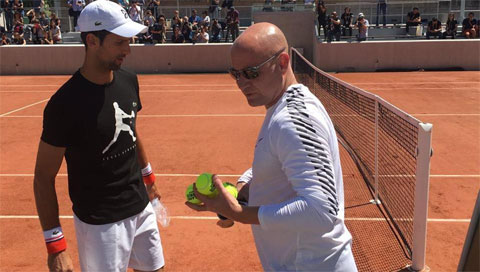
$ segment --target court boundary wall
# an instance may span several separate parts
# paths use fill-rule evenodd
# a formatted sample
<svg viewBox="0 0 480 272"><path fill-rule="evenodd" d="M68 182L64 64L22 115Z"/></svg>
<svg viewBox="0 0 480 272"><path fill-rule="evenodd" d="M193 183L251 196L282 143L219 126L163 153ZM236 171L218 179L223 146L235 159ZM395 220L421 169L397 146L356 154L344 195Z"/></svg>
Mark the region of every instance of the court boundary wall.
<svg viewBox="0 0 480 272"><path fill-rule="evenodd" d="M328 72L366 72L382 70L407 70L461 68L465 70L480 70L480 40L464 40L444 41L433 40L429 41L370 41L359 43L336 42L331 44L317 42L314 46L312 54L314 64L321 69ZM131 54L126 59L123 66L140 74L175 73L213 73L226 72L230 66L230 52L231 44L168 44L164 45L131 45ZM85 50L83 45L29 45L25 46L0 46L0 75L58 75L73 74L82 64L84 58ZM312 36L304 38L312 39ZM303 51L309 51L308 47Z"/></svg>
<svg viewBox="0 0 480 272"><path fill-rule="evenodd" d="M137 44L131 45L131 54L126 57L123 66L136 72L142 74L173 73L215 73L227 71L230 66L230 53L231 44L220 44L181 44L143 45ZM85 49L82 43L81 45L38 45L16 46L4 46L0 47L0 75L65 75L72 74L82 65L85 55Z"/></svg>
<svg viewBox="0 0 480 272"><path fill-rule="evenodd" d="M387 41L343 42L326 43L318 41L315 44L313 62L316 67L328 72L359 72L417 70L442 70L455 69L472 70L476 71L480 70L480 40L427 40L405 41Z"/></svg>

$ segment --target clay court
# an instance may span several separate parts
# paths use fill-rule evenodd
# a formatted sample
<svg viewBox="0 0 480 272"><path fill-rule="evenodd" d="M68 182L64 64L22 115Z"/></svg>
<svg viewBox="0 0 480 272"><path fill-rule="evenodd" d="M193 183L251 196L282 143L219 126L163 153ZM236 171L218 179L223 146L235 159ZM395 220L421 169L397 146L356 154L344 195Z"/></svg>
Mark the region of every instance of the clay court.
<svg viewBox="0 0 480 272"><path fill-rule="evenodd" d="M249 226L238 224L226 230L216 226L216 215L209 213L197 213L184 206L184 189L202 172L218 173L227 181L234 182L252 164L254 144L265 113L265 108L250 108L232 78L226 74L181 74L177 75L139 75L139 83L143 109L139 114L137 130L147 148L147 153L155 171L163 202L168 208L172 219L168 228L160 228L166 260L166 271L259 271L261 268ZM433 156L431 161L426 264L434 271L456 271L480 183L480 72L407 72L403 73L357 73L335 74L338 78L378 95L422 121L433 124ZM46 260L47 255L35 206L33 192L33 175L37 148L42 128L42 112L50 97L70 76L1 76L0 84L0 271L47 271ZM361 255L362 264L358 267L368 267L368 261L380 252L387 257L394 253L397 241L386 236L377 236L375 231L365 233L372 221L346 210L346 222L354 237L355 258ZM77 272L79 268L70 200L68 194L65 162L60 170L56 185L62 224ZM370 196L368 190L360 189L362 179L346 151L341 151L345 188L346 207L353 207L352 199L360 195L368 200ZM371 218L379 218L372 213Z"/></svg>

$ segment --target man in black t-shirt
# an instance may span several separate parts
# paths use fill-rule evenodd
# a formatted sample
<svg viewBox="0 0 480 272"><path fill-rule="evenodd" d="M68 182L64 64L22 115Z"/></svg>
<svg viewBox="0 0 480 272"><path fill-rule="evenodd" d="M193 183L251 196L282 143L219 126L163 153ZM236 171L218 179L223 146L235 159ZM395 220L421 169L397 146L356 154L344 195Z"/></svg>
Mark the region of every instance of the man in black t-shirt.
<svg viewBox="0 0 480 272"><path fill-rule="evenodd" d="M184 43L185 41L185 39L182 34L179 28L175 28L174 30L174 34L172 36L172 42L175 43Z"/></svg>
<svg viewBox="0 0 480 272"><path fill-rule="evenodd" d="M447 38L445 37L450 36L453 38L451 39L455 39L456 34L457 30L457 25L458 23L456 19L455 20L455 15L452 13L451 12L448 16L448 18L446 24L446 30L443 34L443 38Z"/></svg>
<svg viewBox="0 0 480 272"><path fill-rule="evenodd" d="M412 26L417 26L421 24L421 19L419 11L420 10L416 7L414 7L412 11L407 14L406 31L407 35L409 32L409 27Z"/></svg>
<svg viewBox="0 0 480 272"><path fill-rule="evenodd" d="M327 10L325 6L324 1L321 0L317 2L316 7L317 5L316 12L317 10L318 29L318 36L320 37L321 33L321 29L323 26L324 35L324 39L326 42L328 34L327 25Z"/></svg>
<svg viewBox="0 0 480 272"><path fill-rule="evenodd" d="M11 40L7 37L6 33L2 32L1 34L2 38L1 36L0 46L6 45L10 45L11 44Z"/></svg>
<svg viewBox="0 0 480 272"><path fill-rule="evenodd" d="M477 21L474 17L474 13L472 12L471 11L468 15L468 17L463 20L462 25L462 31L463 35L467 38L476 38L478 29Z"/></svg>
<svg viewBox="0 0 480 272"><path fill-rule="evenodd" d="M345 36L352 36L353 15L353 14L348 6L344 9L344 13L341 15L342 25L342 35Z"/></svg>
<svg viewBox="0 0 480 272"><path fill-rule="evenodd" d="M229 34L233 35L232 36L232 40L234 43L235 39L239 36L239 22L240 24L239 18L239 14L238 10L235 9L235 7L231 7L227 13L226 18L225 20L227 25L227 29L225 37L225 42L229 42Z"/></svg>
<svg viewBox="0 0 480 272"><path fill-rule="evenodd" d="M146 26L133 22L121 6L111 1L95 1L88 5L82 12L78 20L78 25L86 51L83 65L51 98L44 111L43 129L35 167L34 190L37 209L48 252L49 271L73 271L72 262L66 250L66 242L60 226L55 185L55 179L64 157L67 163L69 193L72 204L81 271L127 271L127 266L136 270L159 271L164 265L163 250L153 208L149 200L161 197L155 185L154 175L136 128L136 118L142 107L137 76L131 72L121 69L121 64L130 52L129 44L131 37L146 31Z"/></svg>
<svg viewBox="0 0 480 272"><path fill-rule="evenodd" d="M443 35L442 34L441 30L442 30L441 26L441 22L436 18L435 17L429 22L427 30L426 37L428 39L433 36L433 37L442 38Z"/></svg>
<svg viewBox="0 0 480 272"><path fill-rule="evenodd" d="M213 19L212 23L211 32L212 30L212 35L211 42L220 42L221 37L220 39L221 26L217 19Z"/></svg>
<svg viewBox="0 0 480 272"><path fill-rule="evenodd" d="M224 8L228 9L228 10L233 6L234 2L234 0L223 0L221 7Z"/></svg>
<svg viewBox="0 0 480 272"><path fill-rule="evenodd" d="M336 12L334 11L328 19L328 27L329 31L328 32L328 37L327 42L331 42L335 36L335 38L336 41L340 41L341 29L341 23Z"/></svg>
<svg viewBox="0 0 480 272"><path fill-rule="evenodd" d="M387 4L387 0L377 0L377 4L376 21L376 25L378 28L379 24L379 16L381 12L383 15L383 26L386 27L386 18Z"/></svg>

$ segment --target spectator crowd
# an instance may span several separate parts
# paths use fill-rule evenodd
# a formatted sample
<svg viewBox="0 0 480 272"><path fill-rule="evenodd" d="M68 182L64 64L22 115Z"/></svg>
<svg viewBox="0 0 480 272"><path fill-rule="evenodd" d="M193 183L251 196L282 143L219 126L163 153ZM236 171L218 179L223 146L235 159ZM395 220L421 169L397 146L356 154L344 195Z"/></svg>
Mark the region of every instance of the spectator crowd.
<svg viewBox="0 0 480 272"><path fill-rule="evenodd" d="M199 12L195 9L191 10L191 14L181 14L176 10L172 19L168 21L161 9L160 0L111 0L121 5L132 20L148 27L148 31L133 38L132 43L156 44L161 43L197 43L228 42L233 41L240 35L240 13L234 6L234 0L211 0L208 9ZM20 45L28 43L39 44L51 44L62 43L62 36L60 20L55 13L44 10L44 0L32 0L32 8L27 11L25 10L23 0L0 0L1 6L0 12L4 13L5 25L1 30L2 40L1 45L15 44ZM323 31L325 42L341 41L342 36L351 39L355 28L356 38L359 42L367 40L370 24L362 12L355 16L347 6L339 16L336 11L328 12L324 0L312 0L311 3L315 2L315 7L318 23L318 36ZM422 19L419 9L415 7L406 15L405 31L407 35L413 26L422 35L423 23L426 23L425 35L427 39L436 38L456 38L458 24L454 14L449 14L446 22L442 24L438 18L432 18L428 23ZM478 38L480 21L475 18L474 13L470 12L462 22L461 35L466 38ZM77 28L77 21L81 12L92 0L67 0L68 14L72 19L74 28ZM377 0L376 26L379 27L379 16L383 15L383 26L386 27L386 18L387 4L386 0ZM297 2L293 0L282 0L282 3L291 4ZM272 0L265 0L265 4L271 4Z"/></svg>
<svg viewBox="0 0 480 272"><path fill-rule="evenodd" d="M340 41L342 36L347 38L351 38L353 29L357 30L356 40L360 42L368 39L368 31L370 26L369 22L365 17L363 13L359 13L355 18L349 7L346 6L340 18L336 11L328 12L324 0L316 0L316 8L318 35L320 36L323 29L324 41L330 42L334 41ZM422 20L419 8L415 7L406 15L406 21L405 28L407 37L411 27L415 27L416 31L416 36L423 36L423 22L427 22L426 27L425 35L427 39L434 38L439 38L443 39L451 37L452 39L456 39L458 23L453 13L449 14L446 21L443 25L438 18L434 17L429 21ZM462 21L461 35L465 38L479 38L480 20L477 20L473 12L469 12L468 17ZM383 26L386 27L386 13L387 5L386 0L377 0L377 4L376 27L379 27L379 15L383 14Z"/></svg>
<svg viewBox="0 0 480 272"><path fill-rule="evenodd" d="M212 0L208 9L198 13L196 9L191 10L190 16L180 15L178 9L174 14L173 18L169 20L161 13L160 0L112 0L122 6L130 18L134 21L148 26L148 31L133 38L131 43L148 43L152 44L169 42L174 43L194 43L227 42L233 41L240 35L240 13L233 5L235 0ZM1 29L2 39L2 45L31 43L38 44L53 44L62 42L62 34L60 30L60 21L55 14L43 10L45 0L34 0L34 7L24 14L23 0L1 0L1 10L5 15L6 26ZM68 14L73 20L73 27L77 30L77 21L81 12L92 0L67 0ZM29 17L27 22L23 21L25 16ZM29 32L28 40L25 36L25 32ZM51 14L50 18L46 18L47 13Z"/></svg>
<svg viewBox="0 0 480 272"><path fill-rule="evenodd" d="M173 43L196 43L223 42L233 41L238 37L240 20L238 10L232 5L226 5L231 2L224 1L225 4L220 7L219 0L212 0L211 6L206 10L199 14L197 10L193 9L190 16L181 16L178 10L175 11L172 19L168 22L165 16L159 12L158 4L153 5L149 4L147 9L142 9L138 3L140 2L134 0L129 5L124 7L132 20L143 24L148 27L147 32L135 37L132 42L147 43L153 44L170 42ZM223 20L220 18L222 7L227 9L226 15ZM169 29L171 34L167 35Z"/></svg>
<svg viewBox="0 0 480 272"><path fill-rule="evenodd" d="M32 1L33 7L27 11L25 11L23 0L0 0L0 7L5 19L5 27L0 27L1 37L2 35L1 45L24 45L28 42L25 36L26 31L30 33L28 40L30 43L39 44L54 44L62 42L62 34L60 28L60 20L55 13L51 12L48 17L43 8L44 4L44 0L36 0Z"/></svg>

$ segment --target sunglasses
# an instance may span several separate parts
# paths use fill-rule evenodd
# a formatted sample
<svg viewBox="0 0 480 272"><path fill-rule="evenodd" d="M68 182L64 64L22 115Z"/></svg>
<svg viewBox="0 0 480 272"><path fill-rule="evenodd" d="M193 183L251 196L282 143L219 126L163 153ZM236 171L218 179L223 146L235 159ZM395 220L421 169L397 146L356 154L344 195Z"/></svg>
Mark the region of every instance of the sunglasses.
<svg viewBox="0 0 480 272"><path fill-rule="evenodd" d="M283 48L283 49L274 54L273 56L268 59L264 62L256 66L252 67L248 67L241 70L237 70L233 68L230 68L229 71L230 75L236 80L240 80L241 75L242 76L247 79L253 79L257 78L260 74L259 69L263 66L276 58L283 52L284 52L285 48Z"/></svg>

